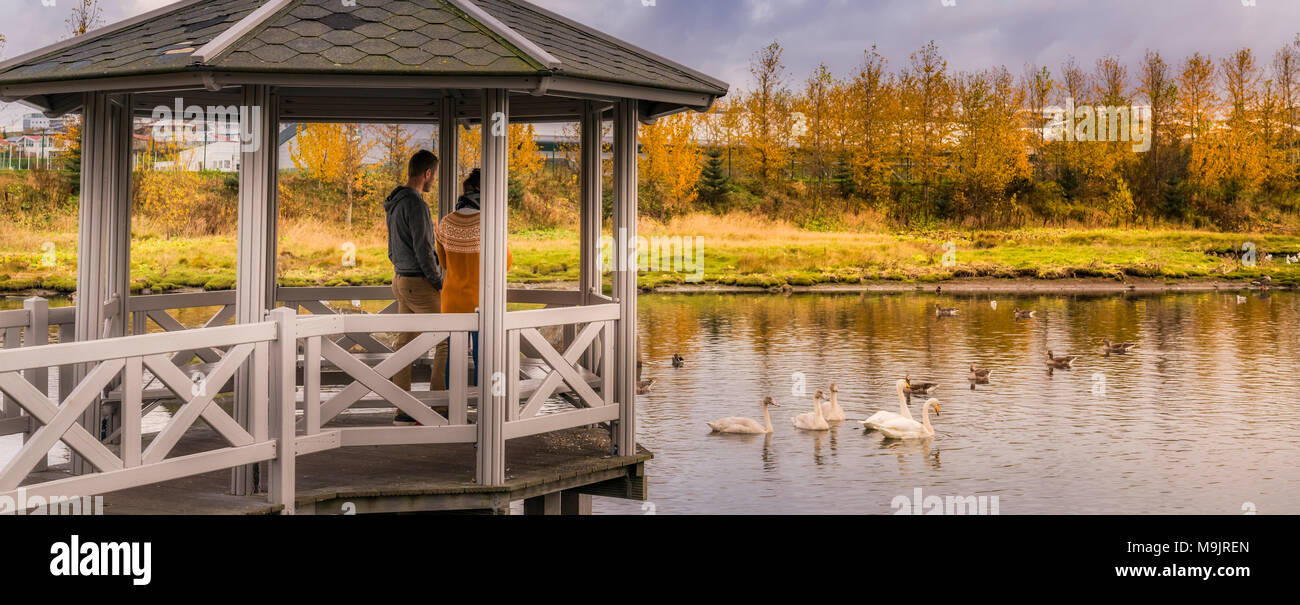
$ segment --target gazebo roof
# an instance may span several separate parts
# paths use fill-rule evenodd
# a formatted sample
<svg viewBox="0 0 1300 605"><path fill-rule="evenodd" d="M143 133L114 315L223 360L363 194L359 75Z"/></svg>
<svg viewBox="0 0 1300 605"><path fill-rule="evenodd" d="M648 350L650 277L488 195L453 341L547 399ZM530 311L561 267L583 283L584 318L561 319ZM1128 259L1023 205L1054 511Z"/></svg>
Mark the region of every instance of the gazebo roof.
<svg viewBox="0 0 1300 605"><path fill-rule="evenodd" d="M623 96L700 110L728 92L728 84L521 0L357 0L352 8L337 0L184 0L138 17L24 55L0 64L0 97L23 100L52 112L61 109L48 95L78 92L78 82L177 75L202 76L211 79L216 73L224 76L222 84L239 83L240 74L284 77L286 86L309 78L401 76L479 78L527 78L596 84L610 96ZM656 90L661 94L636 94Z"/></svg>

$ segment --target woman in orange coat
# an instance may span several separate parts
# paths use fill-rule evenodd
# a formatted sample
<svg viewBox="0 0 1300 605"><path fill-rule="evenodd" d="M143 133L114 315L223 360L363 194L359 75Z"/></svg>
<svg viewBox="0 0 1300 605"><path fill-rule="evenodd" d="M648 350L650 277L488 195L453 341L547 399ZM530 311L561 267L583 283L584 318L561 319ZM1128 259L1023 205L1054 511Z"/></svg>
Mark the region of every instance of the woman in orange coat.
<svg viewBox="0 0 1300 605"><path fill-rule="evenodd" d="M479 289L481 238L480 199L481 175L479 169L475 169L464 183L464 194L457 200L456 211L440 220L436 228L437 252L441 266L446 269L441 304L442 313L475 313L479 305ZM478 333L473 331L470 335L471 350L477 371L478 360ZM513 259L507 250L507 271L512 265ZM476 371L471 380L472 386L477 386ZM448 359L447 375L450 376L450 364Z"/></svg>

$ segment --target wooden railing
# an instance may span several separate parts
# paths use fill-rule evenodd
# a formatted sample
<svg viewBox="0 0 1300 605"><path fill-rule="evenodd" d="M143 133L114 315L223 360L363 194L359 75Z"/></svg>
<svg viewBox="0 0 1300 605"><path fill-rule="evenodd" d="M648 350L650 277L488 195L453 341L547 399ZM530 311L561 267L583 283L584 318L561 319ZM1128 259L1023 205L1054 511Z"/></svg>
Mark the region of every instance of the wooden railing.
<svg viewBox="0 0 1300 605"><path fill-rule="evenodd" d="M270 461L270 500L293 513L295 457L338 447L406 444L476 443L479 390L469 385L469 334L479 328L478 314L397 315L392 304L380 314L339 313L327 300L391 300L388 288L280 289L285 306L269 313L266 323L225 326L233 300L228 292L135 297L128 302L134 331L143 331L141 317L152 319L164 332L79 343L71 342L73 308L50 309L43 299L26 300L25 309L0 312L0 434L25 433L22 449L0 469L0 497L21 487L31 496L85 497L265 461ZM621 408L614 395L614 339L621 308L615 304L577 307L577 292L513 290L510 302L547 306L542 310L507 312L506 412L502 433L509 439L619 420ZM405 391L393 383L393 375L413 362L428 362L429 352L445 340L450 344L450 371L447 391ZM42 470L51 448L61 441L98 472L34 484L31 474ZM249 370L253 394L245 420L238 422L214 402L241 366ZM396 407L423 425L414 427L369 426L346 422L344 412L368 405ZM94 435L78 422L88 406L107 401L119 405L120 425L110 435ZM182 436L201 418L226 444L215 450L171 456ZM177 405L165 427L154 435L143 434L142 418L163 400ZM187 329L170 311L193 307L219 307L202 327ZM375 335L403 332L419 334L410 344L394 352ZM328 372L346 378L337 390L324 393L322 377ZM58 394L50 396L49 369L59 370ZM202 366L204 380L196 384L188 370ZM58 328L59 344L47 344L51 328ZM557 329L561 337L546 337L545 328ZM79 367L85 377L73 383ZM313 313L299 317L298 307Z"/></svg>

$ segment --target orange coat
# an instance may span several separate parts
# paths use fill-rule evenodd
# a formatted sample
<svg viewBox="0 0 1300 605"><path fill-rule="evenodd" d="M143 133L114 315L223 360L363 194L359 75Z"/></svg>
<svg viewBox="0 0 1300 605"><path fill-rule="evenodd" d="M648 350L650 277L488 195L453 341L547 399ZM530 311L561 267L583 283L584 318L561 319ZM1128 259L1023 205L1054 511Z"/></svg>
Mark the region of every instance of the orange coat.
<svg viewBox="0 0 1300 605"><path fill-rule="evenodd" d="M478 212L468 214L455 212L442 219L435 228L437 253L441 264L446 272L443 288L441 308L443 313L474 313L478 309L481 245L481 218ZM507 250L507 270L513 265L513 257Z"/></svg>

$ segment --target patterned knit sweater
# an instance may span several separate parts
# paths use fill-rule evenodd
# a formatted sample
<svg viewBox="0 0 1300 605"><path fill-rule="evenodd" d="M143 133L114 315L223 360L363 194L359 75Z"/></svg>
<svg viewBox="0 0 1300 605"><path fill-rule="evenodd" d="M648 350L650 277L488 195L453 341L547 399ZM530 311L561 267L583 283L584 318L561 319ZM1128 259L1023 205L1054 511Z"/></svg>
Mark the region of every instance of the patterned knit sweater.
<svg viewBox="0 0 1300 605"><path fill-rule="evenodd" d="M473 313L478 309L481 244L481 216L479 212L467 211L458 211L443 218L436 227L437 251L440 263L446 271L442 295L442 313ZM512 255L507 251L507 270L513 265Z"/></svg>

